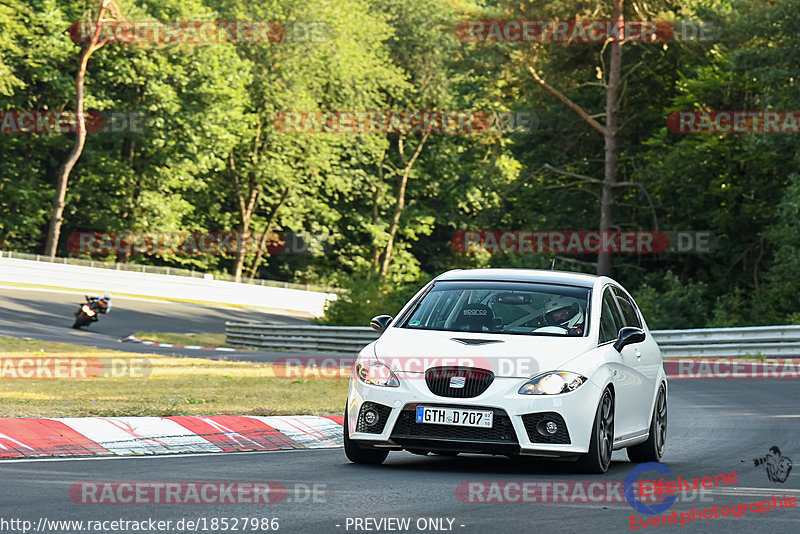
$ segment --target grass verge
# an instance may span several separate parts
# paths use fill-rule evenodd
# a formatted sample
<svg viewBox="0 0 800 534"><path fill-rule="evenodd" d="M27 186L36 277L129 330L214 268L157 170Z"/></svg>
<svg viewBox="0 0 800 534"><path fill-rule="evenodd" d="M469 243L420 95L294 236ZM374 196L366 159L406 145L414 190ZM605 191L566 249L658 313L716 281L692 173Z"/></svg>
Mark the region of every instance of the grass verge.
<svg viewBox="0 0 800 534"><path fill-rule="evenodd" d="M294 380L276 377L272 365L252 362L216 361L197 358L168 357L152 354L145 355L103 350L75 345L0 337L0 417L135 416L204 415L228 414L253 415L329 414L342 412L347 392L347 378ZM149 371L148 376L120 376L80 379L12 378L20 357L40 362L83 357L105 361L132 362Z"/></svg>

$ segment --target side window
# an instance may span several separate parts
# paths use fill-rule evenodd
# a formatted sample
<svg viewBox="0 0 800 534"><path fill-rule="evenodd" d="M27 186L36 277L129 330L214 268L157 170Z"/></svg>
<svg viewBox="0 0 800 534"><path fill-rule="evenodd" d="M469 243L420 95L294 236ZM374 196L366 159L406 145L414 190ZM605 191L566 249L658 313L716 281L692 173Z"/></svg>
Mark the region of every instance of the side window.
<svg viewBox="0 0 800 534"><path fill-rule="evenodd" d="M614 291L620 308L622 310L625 326L629 326L638 328L642 328L642 326L634 306L627 296L618 289L614 287Z"/></svg>
<svg viewBox="0 0 800 534"><path fill-rule="evenodd" d="M622 326L623 322L616 305L614 297L609 287L603 292L600 326L599 343L603 343L617 339L619 330Z"/></svg>

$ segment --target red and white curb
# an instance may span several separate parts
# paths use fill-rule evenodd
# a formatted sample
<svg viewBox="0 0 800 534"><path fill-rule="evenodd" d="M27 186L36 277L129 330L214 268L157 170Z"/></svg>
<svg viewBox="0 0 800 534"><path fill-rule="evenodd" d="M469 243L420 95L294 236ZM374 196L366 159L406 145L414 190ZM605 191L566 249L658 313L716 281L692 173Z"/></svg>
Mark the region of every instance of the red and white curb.
<svg viewBox="0 0 800 534"><path fill-rule="evenodd" d="M240 416L218 415L214 416L127 417L93 417L46 419L20 418L0 418L0 458L52 456L142 455L222 452L341 447L343 431L343 416Z"/></svg>
<svg viewBox="0 0 800 534"><path fill-rule="evenodd" d="M143 340L136 338L131 335L120 339L121 342L128 342L139 343L144 345L165 348L180 348L185 349L206 350L230 352L234 352L238 349L231 348L209 347L194 345L181 345L155 342L151 341Z"/></svg>

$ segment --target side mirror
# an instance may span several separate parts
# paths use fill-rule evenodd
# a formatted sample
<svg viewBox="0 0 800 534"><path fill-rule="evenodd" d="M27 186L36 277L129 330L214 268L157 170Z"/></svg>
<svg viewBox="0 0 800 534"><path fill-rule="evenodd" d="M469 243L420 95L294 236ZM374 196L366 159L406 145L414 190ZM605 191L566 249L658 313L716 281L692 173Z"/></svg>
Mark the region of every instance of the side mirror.
<svg viewBox="0 0 800 534"><path fill-rule="evenodd" d="M379 315L371 319L370 325L373 330L380 332L384 332L394 318L389 315Z"/></svg>
<svg viewBox="0 0 800 534"><path fill-rule="evenodd" d="M644 342L646 338L646 334L642 329L633 327L625 327L619 330L618 338L612 347L619 352L627 345Z"/></svg>

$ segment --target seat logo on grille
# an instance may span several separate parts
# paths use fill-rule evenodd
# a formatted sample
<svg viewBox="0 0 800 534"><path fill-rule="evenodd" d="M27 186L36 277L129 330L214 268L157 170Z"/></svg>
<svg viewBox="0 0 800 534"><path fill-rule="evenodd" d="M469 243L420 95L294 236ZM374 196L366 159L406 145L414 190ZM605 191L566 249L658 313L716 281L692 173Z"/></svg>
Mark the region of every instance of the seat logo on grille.
<svg viewBox="0 0 800 534"><path fill-rule="evenodd" d="M466 377L460 376L454 376L450 378L449 384L450 388L464 388L465 386L466 381Z"/></svg>

